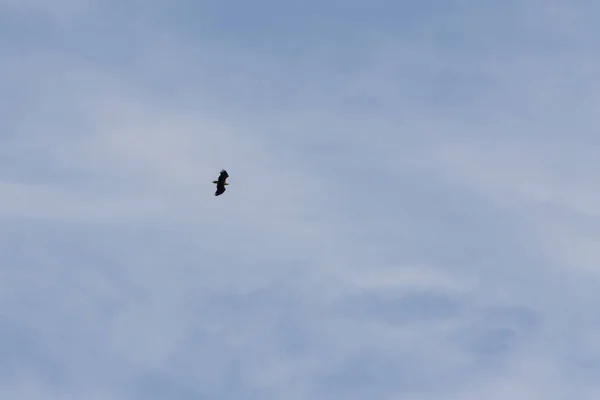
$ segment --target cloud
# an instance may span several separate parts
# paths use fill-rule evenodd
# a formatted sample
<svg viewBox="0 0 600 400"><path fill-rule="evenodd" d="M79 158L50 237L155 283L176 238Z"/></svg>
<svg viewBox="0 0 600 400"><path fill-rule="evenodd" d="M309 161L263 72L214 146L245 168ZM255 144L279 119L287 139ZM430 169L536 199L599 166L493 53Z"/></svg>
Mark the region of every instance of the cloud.
<svg viewBox="0 0 600 400"><path fill-rule="evenodd" d="M432 2L414 8L378 3L340 11L328 5L315 17L312 2L292 10L261 1L235 17L224 7L177 2L168 13L162 3L150 3L142 8L90 3L3 3L3 12L21 21L40 17L45 37L10 26L0 85L7 93L0 138L0 300L0 396L10 398L323 398L439 399L500 398L593 398L597 393L596 243L596 182L593 56L585 39L593 6L514 2L483 6L466 0L439 8ZM231 183L225 196L214 197L212 181L221 168L229 170ZM398 28L389 21L401 13L408 24ZM194 15L213 24L189 23ZM220 29L218 21L227 21L231 29Z"/></svg>

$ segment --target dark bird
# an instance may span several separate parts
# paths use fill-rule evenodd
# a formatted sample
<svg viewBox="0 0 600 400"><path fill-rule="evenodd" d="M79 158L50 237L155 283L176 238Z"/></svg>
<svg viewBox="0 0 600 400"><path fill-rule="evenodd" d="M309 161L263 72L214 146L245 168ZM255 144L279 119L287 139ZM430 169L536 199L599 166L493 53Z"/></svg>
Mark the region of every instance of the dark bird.
<svg viewBox="0 0 600 400"><path fill-rule="evenodd" d="M218 196L224 193L226 190L225 186L229 184L225 181L229 176L226 170L221 170L218 180L212 182L217 185L217 189L214 196Z"/></svg>

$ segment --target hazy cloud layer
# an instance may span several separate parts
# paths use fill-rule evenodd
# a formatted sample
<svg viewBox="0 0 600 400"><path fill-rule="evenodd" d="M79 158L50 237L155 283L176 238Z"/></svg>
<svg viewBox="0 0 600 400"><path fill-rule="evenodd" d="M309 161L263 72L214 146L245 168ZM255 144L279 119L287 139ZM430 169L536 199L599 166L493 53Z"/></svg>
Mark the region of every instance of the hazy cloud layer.
<svg viewBox="0 0 600 400"><path fill-rule="evenodd" d="M373 399L392 400L597 399L600 394L599 290L600 168L597 158L598 59L594 37L598 4L557 1L425 1L416 6L391 1L307 2L294 6L276 2L111 1L0 1L0 122L0 397L8 399ZM222 167L229 171L231 184L224 196L214 197L213 181Z"/></svg>

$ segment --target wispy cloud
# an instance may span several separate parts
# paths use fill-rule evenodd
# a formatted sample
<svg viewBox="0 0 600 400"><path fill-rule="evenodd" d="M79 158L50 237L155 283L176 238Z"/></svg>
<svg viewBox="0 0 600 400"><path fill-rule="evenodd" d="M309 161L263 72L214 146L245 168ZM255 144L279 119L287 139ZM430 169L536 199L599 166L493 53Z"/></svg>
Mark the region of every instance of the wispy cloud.
<svg viewBox="0 0 600 400"><path fill-rule="evenodd" d="M419 7L385 2L350 2L343 8L309 2L295 8L267 2L213 5L189 2L109 3L64 2L3 2L0 6L4 54L1 71L0 200L0 397L26 399L278 398L295 399L594 399L598 393L597 294L597 165L595 154L596 57L592 51L594 5L516 1L486 5L475 1L423 2ZM223 196L214 197L212 181L222 167L229 170L231 185Z"/></svg>

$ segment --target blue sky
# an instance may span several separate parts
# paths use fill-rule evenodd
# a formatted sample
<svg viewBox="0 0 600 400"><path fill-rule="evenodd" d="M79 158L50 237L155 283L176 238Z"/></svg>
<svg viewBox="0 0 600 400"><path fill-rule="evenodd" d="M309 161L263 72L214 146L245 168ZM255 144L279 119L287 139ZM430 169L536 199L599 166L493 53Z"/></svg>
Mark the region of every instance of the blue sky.
<svg viewBox="0 0 600 400"><path fill-rule="evenodd" d="M600 5L590 1L349 1L343 2L199 1L2 0L0 8L0 399L205 399L552 400L600 398L600 249L600 167L597 107L600 103L596 17ZM211 182L222 167L229 171L231 186L217 199Z"/></svg>

